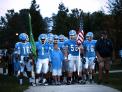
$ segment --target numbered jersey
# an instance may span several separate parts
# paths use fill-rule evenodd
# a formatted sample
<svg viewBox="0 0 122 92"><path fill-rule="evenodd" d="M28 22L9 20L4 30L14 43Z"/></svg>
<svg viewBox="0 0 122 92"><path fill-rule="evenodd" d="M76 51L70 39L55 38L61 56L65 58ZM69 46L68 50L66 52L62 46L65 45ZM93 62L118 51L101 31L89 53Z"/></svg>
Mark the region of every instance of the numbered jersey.
<svg viewBox="0 0 122 92"><path fill-rule="evenodd" d="M49 47L49 50L52 51L53 49L53 43L48 43Z"/></svg>
<svg viewBox="0 0 122 92"><path fill-rule="evenodd" d="M31 46L29 42L24 43L20 42L18 42L15 44L15 48L18 53L19 54L21 55L19 56L28 56L31 52Z"/></svg>
<svg viewBox="0 0 122 92"><path fill-rule="evenodd" d="M42 44L40 42L36 42L36 45L38 57L40 59L44 59L49 58L50 48L48 43Z"/></svg>
<svg viewBox="0 0 122 92"><path fill-rule="evenodd" d="M78 56L79 55L79 51L78 46L76 40L69 40L64 43L64 44L67 48L68 46L68 53L74 56Z"/></svg>
<svg viewBox="0 0 122 92"><path fill-rule="evenodd" d="M88 57L95 57L96 56L95 52L95 48L96 40L92 40L92 41L85 40L83 44L85 52L85 56Z"/></svg>
<svg viewBox="0 0 122 92"><path fill-rule="evenodd" d="M58 46L63 53L64 46L64 42L60 42L59 41Z"/></svg>

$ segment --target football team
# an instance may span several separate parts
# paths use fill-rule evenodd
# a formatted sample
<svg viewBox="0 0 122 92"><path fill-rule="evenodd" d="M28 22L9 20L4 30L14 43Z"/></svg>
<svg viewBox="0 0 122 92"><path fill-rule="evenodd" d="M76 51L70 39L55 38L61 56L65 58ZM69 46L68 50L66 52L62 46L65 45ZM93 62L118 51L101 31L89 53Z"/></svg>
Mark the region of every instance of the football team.
<svg viewBox="0 0 122 92"><path fill-rule="evenodd" d="M18 41L15 45L14 56L15 61L14 66L15 75L17 76L19 80L19 84L22 85L24 76L26 76L29 80L30 85L36 85L34 86L41 85L49 85L49 84L53 85L68 84L68 85L76 83L80 84L93 83L94 81L95 66L96 56L95 49L95 45L97 41L92 38L94 38L94 34L91 32L89 32L86 34L84 42L79 45L77 43L77 39L76 41L77 35L77 34L75 30L70 30L69 33L69 38L68 38L63 35L55 35L51 33L47 34L40 34L38 38L38 41L35 42L36 47L36 51L37 55L36 60L34 57L32 51L32 46L30 42L29 43L29 38L27 34L25 33L21 33L19 36L19 43Z"/></svg>

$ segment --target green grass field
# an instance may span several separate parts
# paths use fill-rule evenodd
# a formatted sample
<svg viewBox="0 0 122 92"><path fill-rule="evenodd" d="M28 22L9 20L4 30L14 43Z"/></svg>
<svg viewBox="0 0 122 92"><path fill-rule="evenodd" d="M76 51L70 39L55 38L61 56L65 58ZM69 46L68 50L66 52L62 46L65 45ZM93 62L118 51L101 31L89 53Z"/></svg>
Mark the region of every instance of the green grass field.
<svg viewBox="0 0 122 92"><path fill-rule="evenodd" d="M111 73L110 76L109 83L105 84L107 83L105 83L106 81L104 76L102 83L100 84L104 85L117 89L121 91L122 92L122 72L120 73ZM99 81L97 79L98 74L96 74L95 78L95 82Z"/></svg>
<svg viewBox="0 0 122 92"><path fill-rule="evenodd" d="M0 75L0 92L24 92L22 91L28 88L27 78L25 81L24 85L20 86L18 83L16 78L14 77L10 77L6 75L7 76L3 75Z"/></svg>
<svg viewBox="0 0 122 92"><path fill-rule="evenodd" d="M25 81L24 85L20 86L17 82L17 79L15 77L11 77L0 75L0 92L22 92L27 89L29 85L28 84L27 79L25 79ZM111 73L110 76L110 80L109 84L102 83L104 84L102 85L105 85L119 90L122 91L122 73ZM103 83L105 81L104 79ZM97 78L97 75L96 76Z"/></svg>
<svg viewBox="0 0 122 92"><path fill-rule="evenodd" d="M118 89L122 92L122 72L120 73L111 73L110 76L110 80L109 84L106 85L117 89Z"/></svg>
<svg viewBox="0 0 122 92"><path fill-rule="evenodd" d="M109 86L116 89L120 90L122 92L122 72L118 73L120 72L116 73L110 73L110 79L108 84L107 84L104 82L107 80L103 80L103 85ZM122 62L120 60L116 60L116 62L113 62L111 66L110 70L122 70ZM95 79L97 83L97 78L98 74L96 74ZM105 79L105 77L103 78Z"/></svg>
<svg viewBox="0 0 122 92"><path fill-rule="evenodd" d="M110 81L109 84L107 84L107 86L109 86L118 89L122 92L122 72L121 73L112 73L110 74ZM111 66L111 70L122 70L122 62L120 61L120 59L115 62L113 62L112 66ZM106 84L105 84L106 85Z"/></svg>
<svg viewBox="0 0 122 92"><path fill-rule="evenodd" d="M28 80L27 79L23 79L26 81L24 81L24 85L20 86L17 81L17 78L15 77L10 77L6 75L7 76L3 75L0 75L0 92L22 92L28 88L29 87L28 82ZM110 76L110 80L109 84L104 84L103 82L103 85L109 86L117 89L122 91L122 72L120 73L111 73ZM111 70L119 70L117 69L122 70L122 64L119 62L114 62L112 65ZM97 75L98 77L97 73L95 78L96 80L97 82Z"/></svg>
<svg viewBox="0 0 122 92"><path fill-rule="evenodd" d="M118 60L115 61L117 62L113 62L111 68L111 70L122 70L122 63L119 58Z"/></svg>

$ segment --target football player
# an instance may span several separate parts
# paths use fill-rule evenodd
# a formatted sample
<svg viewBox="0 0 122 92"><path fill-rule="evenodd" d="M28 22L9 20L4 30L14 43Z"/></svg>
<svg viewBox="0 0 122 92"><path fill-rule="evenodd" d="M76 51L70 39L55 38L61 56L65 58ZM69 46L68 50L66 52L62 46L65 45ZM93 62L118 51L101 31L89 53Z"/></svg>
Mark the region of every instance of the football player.
<svg viewBox="0 0 122 92"><path fill-rule="evenodd" d="M54 35L54 42L52 43L58 43L59 42L59 38L58 35Z"/></svg>
<svg viewBox="0 0 122 92"><path fill-rule="evenodd" d="M50 33L46 36L48 36L48 42L49 44L53 44L53 39L54 35L51 33Z"/></svg>
<svg viewBox="0 0 122 92"><path fill-rule="evenodd" d="M82 80L82 66L81 68L82 64L80 58L80 54L78 53L82 51L79 50L82 50L82 45L78 46L77 44L76 37L77 35L75 30L70 30L69 33L69 40L64 43L67 49L68 53L68 84L71 84L72 80L72 76L73 77L72 74L73 76L74 74L76 79L73 78L74 81L76 81L77 78L79 82Z"/></svg>
<svg viewBox="0 0 122 92"><path fill-rule="evenodd" d="M40 74L40 72L42 76L43 74L42 84L46 85L47 83L47 75L49 67L49 52L50 54L49 44L47 42L47 38L46 34L40 34L38 38L38 42L36 42L37 54L36 70L36 84L38 85L39 84L39 80Z"/></svg>
<svg viewBox="0 0 122 92"><path fill-rule="evenodd" d="M53 46L54 36L51 32L49 35L48 33L48 39L47 40L49 45L49 49L52 50Z"/></svg>
<svg viewBox="0 0 122 92"><path fill-rule="evenodd" d="M64 84L68 83L67 82L67 78L68 66L68 62L62 62L63 66L62 64L62 73L63 73L61 77L61 82ZM65 50L65 45L64 47L65 40L65 36L63 35L59 35L59 39L58 46L62 52L64 54L62 55L67 54Z"/></svg>
<svg viewBox="0 0 122 92"><path fill-rule="evenodd" d="M32 66L27 64L31 64L32 62L33 61L29 61L29 57L31 53L31 46L29 42L28 41L29 39L27 34L25 33L21 33L19 36L20 42L17 42L15 45L15 49L17 52L19 56L18 55L17 59L20 58L20 63L19 61L20 65L20 69L19 73L20 71L19 78L19 82L21 86L23 84L23 80L24 72L27 72L27 76L29 77L29 81L31 85L32 81L32 77L31 79L32 75L31 77Z"/></svg>
<svg viewBox="0 0 122 92"><path fill-rule="evenodd" d="M61 50L63 53L64 43L64 35L59 35L59 39L58 46Z"/></svg>
<svg viewBox="0 0 122 92"><path fill-rule="evenodd" d="M94 72L95 66L95 62L94 61L96 57L95 48L96 40L93 40L93 33L92 32L88 32L86 35L86 39L87 38L84 42L83 44L84 48L84 54L86 61L84 65L85 72L84 77L84 79L90 81L91 84L93 81ZM88 76L88 78L85 77Z"/></svg>
<svg viewBox="0 0 122 92"><path fill-rule="evenodd" d="M51 33L48 34L48 44L49 44L49 49L51 51L53 50L54 35ZM51 61L49 62L49 72L48 72L48 80L47 80L49 84L52 84L52 80L54 79L52 78L52 64L51 64ZM50 60L52 60L50 59ZM49 57L50 58L50 57Z"/></svg>

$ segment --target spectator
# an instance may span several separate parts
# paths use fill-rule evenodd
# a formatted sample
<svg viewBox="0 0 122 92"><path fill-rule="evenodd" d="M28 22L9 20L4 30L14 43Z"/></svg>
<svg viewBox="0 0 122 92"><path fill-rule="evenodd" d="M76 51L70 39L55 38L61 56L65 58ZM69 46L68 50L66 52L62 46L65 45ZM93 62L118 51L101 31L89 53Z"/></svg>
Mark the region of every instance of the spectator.
<svg viewBox="0 0 122 92"><path fill-rule="evenodd" d="M56 43L54 43L54 48L51 53L50 55L51 57L52 70L52 74L54 82L53 83L57 85L58 85L62 84L60 82L60 78L62 74L62 63L64 59L63 54L59 48L58 49L58 44Z"/></svg>
<svg viewBox="0 0 122 92"><path fill-rule="evenodd" d="M102 81L103 76L102 78L103 68L105 69L106 78L106 82L107 84L109 79L109 75L110 65L112 60L111 59L113 51L113 45L111 40L109 39L108 38L107 34L105 31L101 33L101 38L97 41L96 46L96 54L98 59L99 67L99 72L98 79L99 79L98 83L100 84Z"/></svg>
<svg viewBox="0 0 122 92"><path fill-rule="evenodd" d="M83 46L84 44L84 51L85 53L84 54L86 61L84 65L84 77L85 81L90 81L88 82L92 83L94 78L92 77L94 77L95 67L95 62L94 61L96 57L95 49L95 45L97 41L93 39L93 35L95 35L91 32L88 32L86 35L86 36L88 39L84 41ZM85 77L88 75L88 78Z"/></svg>

